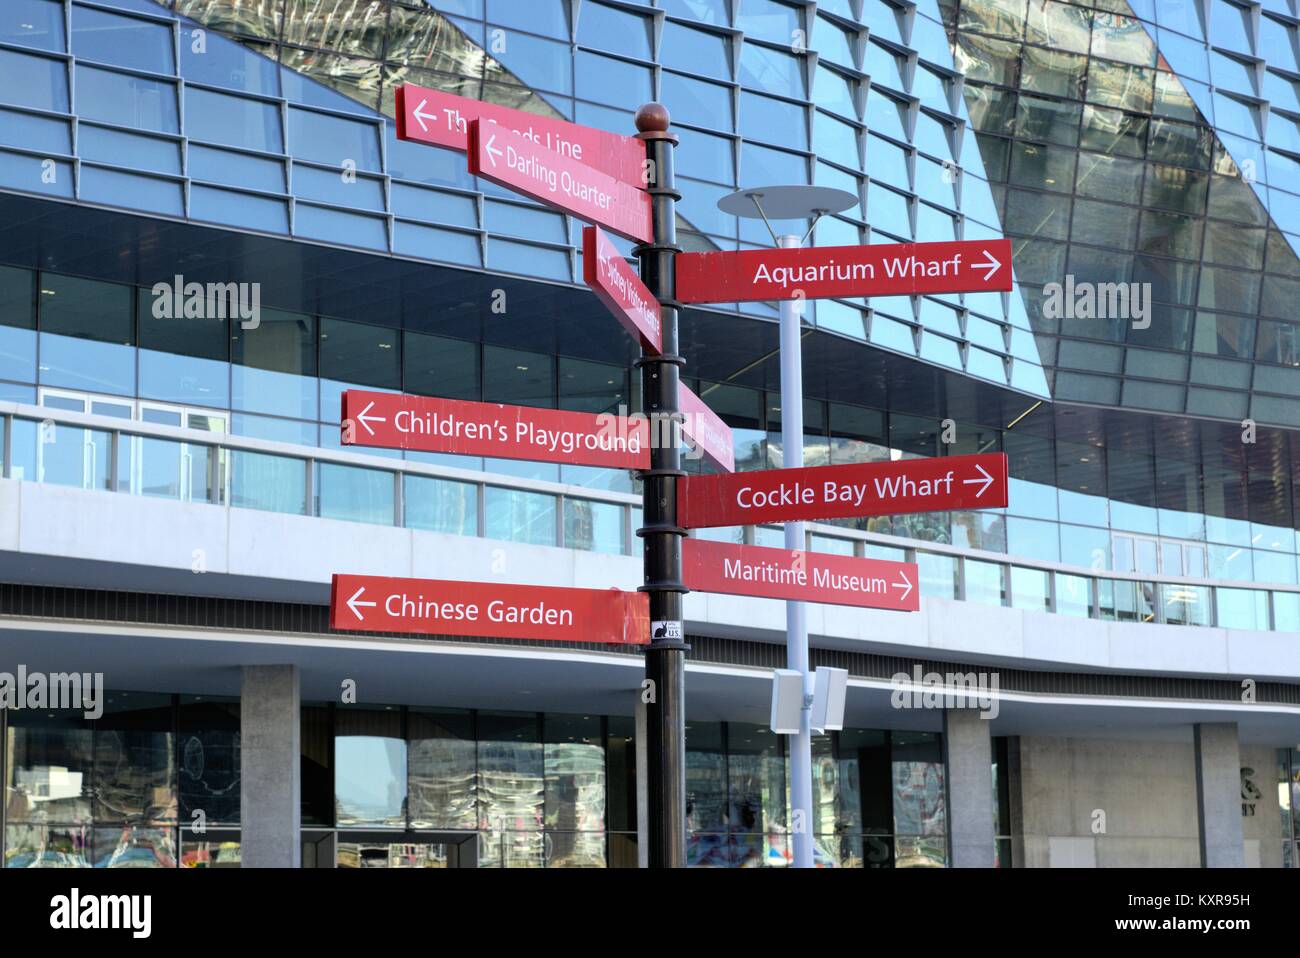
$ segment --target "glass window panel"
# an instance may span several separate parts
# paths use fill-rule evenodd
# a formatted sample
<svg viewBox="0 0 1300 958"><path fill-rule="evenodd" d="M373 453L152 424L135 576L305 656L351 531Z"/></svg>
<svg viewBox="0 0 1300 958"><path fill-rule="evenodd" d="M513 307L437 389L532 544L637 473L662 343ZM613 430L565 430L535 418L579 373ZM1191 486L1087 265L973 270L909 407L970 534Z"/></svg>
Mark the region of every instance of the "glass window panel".
<svg viewBox="0 0 1300 958"><path fill-rule="evenodd" d="M417 828L475 829L478 823L476 759L476 745L471 711L456 709L411 709L408 714L409 803L411 826Z"/></svg>
<svg viewBox="0 0 1300 958"><path fill-rule="evenodd" d="M335 711L335 797L336 823L340 826L372 825L385 826L405 826L408 792L407 743L402 737L401 712L393 707L381 709L342 707Z"/></svg>
<svg viewBox="0 0 1300 958"><path fill-rule="evenodd" d="M479 828L510 833L540 831L544 826L545 766L543 747L539 739L538 717L535 713L479 712L478 717L477 757L478 761L477 791L479 798ZM510 838L505 837L507 861L518 854Z"/></svg>
<svg viewBox="0 0 1300 958"><path fill-rule="evenodd" d="M735 26L746 34L780 44L790 44L798 31L802 31L804 27L803 16L800 8L771 0L748 0L742 6Z"/></svg>
<svg viewBox="0 0 1300 958"><path fill-rule="evenodd" d="M317 337L314 317L262 308L257 326L244 329L242 323L232 325L232 398L234 408L315 421L318 408L316 370Z"/></svg>
<svg viewBox="0 0 1300 958"><path fill-rule="evenodd" d="M1019 137L1072 146L1078 143L1081 104L1055 101L1021 94L1017 107L1015 134Z"/></svg>
<svg viewBox="0 0 1300 958"><path fill-rule="evenodd" d="M921 596L948 599L954 599L957 594L957 561L955 557L918 551L916 558L919 569Z"/></svg>
<svg viewBox="0 0 1300 958"><path fill-rule="evenodd" d="M0 50L0 101L44 110L67 112L69 108L69 95L66 65L64 61L30 55L11 50Z"/></svg>
<svg viewBox="0 0 1300 958"><path fill-rule="evenodd" d="M369 469L321 461L318 465L317 514L321 517L392 526L394 522L394 498L395 490L393 473L381 470Z"/></svg>
<svg viewBox="0 0 1300 958"><path fill-rule="evenodd" d="M623 103L631 101L644 102L651 98L652 81L650 68L579 50L574 59L574 67L576 74L577 96L599 102Z"/></svg>
<svg viewBox="0 0 1300 958"><path fill-rule="evenodd" d="M78 114L83 117L146 130L175 133L179 132L176 87L171 83L103 70L79 64L76 69Z"/></svg>
<svg viewBox="0 0 1300 958"><path fill-rule="evenodd" d="M661 78L662 95L665 100L674 104L674 119L715 129L728 130L734 129L734 122L730 88L685 77L665 70Z"/></svg>
<svg viewBox="0 0 1300 958"><path fill-rule="evenodd" d="M1025 37L1030 42L1061 50L1085 54L1089 52L1092 15L1092 10L1055 0L1031 0L1028 4Z"/></svg>
<svg viewBox="0 0 1300 958"><path fill-rule="evenodd" d="M403 501L405 525L409 528L459 535L477 535L478 526L477 488L474 484L407 474L403 477L404 489Z"/></svg>
<svg viewBox="0 0 1300 958"><path fill-rule="evenodd" d="M1088 65L1087 100L1107 106L1132 110L1136 112L1151 112L1154 94L1155 70L1115 63L1093 58Z"/></svg>
<svg viewBox="0 0 1300 958"><path fill-rule="evenodd" d="M182 696L179 708L178 766L179 820L186 823L195 821L195 812L201 810L209 824L238 824L240 819L240 716L238 700L211 697Z"/></svg>
<svg viewBox="0 0 1300 958"><path fill-rule="evenodd" d="M725 80L731 79L731 69L730 42L725 36L702 30L697 30L673 21L664 21L660 61L663 66L677 68Z"/></svg>
<svg viewBox="0 0 1300 958"><path fill-rule="evenodd" d="M5 379L35 382L36 376L36 288L34 271L0 267L0 379Z"/></svg>
<svg viewBox="0 0 1300 958"><path fill-rule="evenodd" d="M1075 99L1083 99L1084 77L1088 70L1088 58L1080 55L1028 46L1024 50L1024 59L1020 69L1020 86L1022 90ZM1015 81L1013 76L1004 81L1013 86Z"/></svg>
<svg viewBox="0 0 1300 958"><path fill-rule="evenodd" d="M158 74L175 74L173 39L171 30L162 23L123 16L96 9L72 5L72 52L78 59L96 61Z"/></svg>
<svg viewBox="0 0 1300 958"><path fill-rule="evenodd" d="M6 819L9 824L59 822L71 824L90 823L92 802L93 747L91 723L76 712L49 712L41 710L15 710L9 716L8 723L5 776ZM13 858L8 858L5 867L14 867Z"/></svg>
<svg viewBox="0 0 1300 958"><path fill-rule="evenodd" d="M554 496L492 486L485 488L485 534L487 538L541 545L556 545L556 501Z"/></svg>
<svg viewBox="0 0 1300 958"><path fill-rule="evenodd" d="M612 554L621 554L625 551L623 539L623 508L617 504L567 498L564 503L565 547L574 549Z"/></svg>
<svg viewBox="0 0 1300 958"><path fill-rule="evenodd" d="M231 472L230 504L237 508L255 509L306 516L308 512L306 485L307 478L306 461L243 450L230 450Z"/></svg>
<svg viewBox="0 0 1300 958"><path fill-rule="evenodd" d="M173 736L173 715L170 695L133 692L107 692L102 716L95 722L94 737L95 762L92 788L95 798L93 815L97 823L110 822L144 823L176 821L176 751Z"/></svg>
<svg viewBox="0 0 1300 958"><path fill-rule="evenodd" d="M131 287L45 273L40 276L41 380L45 383L106 393L131 395L135 393L133 304Z"/></svg>
<svg viewBox="0 0 1300 958"><path fill-rule="evenodd" d="M1048 580L1049 573L1042 570L1012 566L1011 573L1012 607L1032 611L1050 611L1050 598Z"/></svg>
<svg viewBox="0 0 1300 958"><path fill-rule="evenodd" d="M11 0L6 6L7 17L0 24L0 42L9 43L58 52L65 51L64 18L64 5L56 0Z"/></svg>
<svg viewBox="0 0 1300 958"><path fill-rule="evenodd" d="M793 148L808 149L807 118L806 108L796 104L748 92L742 90L740 104L740 131L748 138L772 141ZM806 167L801 158L792 157L787 161L782 158L781 162L797 163L805 167L800 182L806 182ZM744 156L749 157L751 148L746 144Z"/></svg>
<svg viewBox="0 0 1300 958"><path fill-rule="evenodd" d="M1115 110L1098 107L1088 104L1083 109L1083 128L1079 146L1086 148L1112 154L1140 157L1145 153L1148 122L1147 118Z"/></svg>
<svg viewBox="0 0 1300 958"><path fill-rule="evenodd" d="M1223 628L1250 630L1267 630L1269 626L1269 617L1268 592L1243 589L1220 588L1215 589L1217 625Z"/></svg>
<svg viewBox="0 0 1300 958"><path fill-rule="evenodd" d="M1012 183L1060 192L1068 192L1075 175L1074 168L1076 153L1071 150L1029 143L1014 143L1012 150L1010 179Z"/></svg>

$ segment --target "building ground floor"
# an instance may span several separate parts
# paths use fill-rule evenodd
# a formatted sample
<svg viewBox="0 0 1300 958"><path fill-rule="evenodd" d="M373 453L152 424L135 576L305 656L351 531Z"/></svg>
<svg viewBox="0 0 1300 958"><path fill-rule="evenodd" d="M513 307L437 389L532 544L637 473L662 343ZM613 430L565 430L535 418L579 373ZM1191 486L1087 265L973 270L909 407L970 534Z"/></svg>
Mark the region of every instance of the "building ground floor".
<svg viewBox="0 0 1300 958"><path fill-rule="evenodd" d="M153 597L148 609L124 593L85 601L66 591L8 589L9 615L0 616L0 672L100 674L104 689L95 718L73 709L1 709L4 867L635 867L643 860L645 824L642 663L637 651L505 641L418 640L314 633L308 608ZM1262 683L1258 702L1242 703L1234 682L1028 671L994 663L934 661L814 648L813 663L850 669L846 727L814 738L813 830L819 867L1297 866L1300 831L1300 709ZM784 651L770 642L692 635L687 684L688 861L699 867L785 867L791 856L787 742L767 728L770 675ZM924 697L895 694L914 664L928 671L998 670L1002 685L994 708L928 707Z"/></svg>

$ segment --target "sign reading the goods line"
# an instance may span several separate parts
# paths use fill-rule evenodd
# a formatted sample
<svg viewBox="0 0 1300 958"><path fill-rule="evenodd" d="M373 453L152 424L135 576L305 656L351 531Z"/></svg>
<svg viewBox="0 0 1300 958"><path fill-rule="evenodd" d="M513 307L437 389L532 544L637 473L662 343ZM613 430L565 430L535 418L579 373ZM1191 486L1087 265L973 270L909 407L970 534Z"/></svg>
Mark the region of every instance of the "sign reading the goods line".
<svg viewBox="0 0 1300 958"><path fill-rule="evenodd" d="M901 611L919 611L918 570L917 564L710 541L687 537L682 544L684 583L694 591L794 600Z"/></svg>
<svg viewBox="0 0 1300 958"><path fill-rule="evenodd" d="M650 468L649 422L643 417L626 417L375 392L348 389L342 396L342 444L410 450L638 470Z"/></svg>
<svg viewBox="0 0 1300 958"><path fill-rule="evenodd" d="M649 643L649 607L647 594L614 590L583 589L339 574L332 576L330 627L339 630L572 641L636 645Z"/></svg>
<svg viewBox="0 0 1300 958"><path fill-rule="evenodd" d="M733 526L760 523L859 517L959 509L1005 508L1008 501L1008 461L1005 453L961 456L686 477L679 480L679 524L686 528Z"/></svg>
<svg viewBox="0 0 1300 958"><path fill-rule="evenodd" d="M1009 240L925 243L747 250L735 252L683 253L676 257L677 298L684 303L714 303L959 292L1012 290L1011 245Z"/></svg>
<svg viewBox="0 0 1300 958"><path fill-rule="evenodd" d="M634 187L645 188L645 145L635 138L456 95L412 84L402 84L395 88L397 135L400 139L467 152L470 124L480 119L517 133L546 150L569 157Z"/></svg>

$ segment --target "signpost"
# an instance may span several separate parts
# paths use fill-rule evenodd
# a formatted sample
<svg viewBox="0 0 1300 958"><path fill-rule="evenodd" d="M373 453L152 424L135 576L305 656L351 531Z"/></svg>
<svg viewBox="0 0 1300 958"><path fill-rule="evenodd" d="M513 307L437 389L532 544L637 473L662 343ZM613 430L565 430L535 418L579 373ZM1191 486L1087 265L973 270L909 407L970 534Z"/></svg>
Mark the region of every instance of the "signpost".
<svg viewBox="0 0 1300 958"><path fill-rule="evenodd" d="M347 390L342 399L343 445L352 445L626 469L645 469L650 463L649 424L646 419L355 390Z"/></svg>
<svg viewBox="0 0 1300 958"><path fill-rule="evenodd" d="M684 254L677 244L673 155L677 141L666 108L651 102L637 111L635 139L407 84L396 88L398 138L467 152L470 172L587 221L583 242L585 280L641 346L642 405L646 415L669 423L668 441L649 441L644 422L601 416L349 390L344 397L344 443L639 469L643 487L644 580L637 593L338 575L333 580L331 627L351 630L571 640L646 645L643 700L646 704L649 832L647 858L651 867L685 867L685 651L682 595L691 589L788 599L791 669L804 679L797 747L792 747L792 808L807 815L812 810L807 646L803 601L909 611L919 609L917 565L802 552L804 520L1007 506L1008 459L1002 454L802 468L801 325L794 300L817 298L1012 290L1011 245L1004 240L803 249L805 237L772 235L778 249ZM677 315L682 304L781 300L783 443L795 468L735 475L732 433L681 381ZM802 184L741 191L719 202L729 213L798 220L840 211L857 202L852 193ZM786 521L786 550L686 540L685 529ZM678 425L725 474L687 477L680 463ZM638 242L640 278L633 273L601 228ZM812 867L811 835L795 834L796 865Z"/></svg>
<svg viewBox="0 0 1300 958"><path fill-rule="evenodd" d="M583 269L585 281L624 327L649 352L656 354L662 352L662 328L660 304L599 227L590 226L583 229Z"/></svg>
<svg viewBox="0 0 1300 958"><path fill-rule="evenodd" d="M570 157L545 148L526 136L485 120L474 120L469 124L469 172L531 197L548 205L641 243L649 243L653 238L650 197L639 189Z"/></svg>
<svg viewBox="0 0 1300 958"><path fill-rule="evenodd" d="M683 565L686 584L694 591L823 603L910 612L920 611L917 564L720 542L691 538L683 541Z"/></svg>
<svg viewBox="0 0 1300 958"><path fill-rule="evenodd" d="M1006 291L1012 290L1011 245L1009 240L769 249L681 254L677 259L677 296L683 303L719 303L743 301L772 301L837 297L841 298L953 292Z"/></svg>
<svg viewBox="0 0 1300 958"><path fill-rule="evenodd" d="M511 638L635 645L649 643L648 599L642 594L611 589L599 590L337 574L331 580L330 628L356 631Z"/></svg>
<svg viewBox="0 0 1300 958"><path fill-rule="evenodd" d="M634 138L411 84L395 87L397 134L399 139L463 151L467 150L471 122L481 119L517 133L543 149L568 157L631 186L641 188L645 186L644 167L646 158L644 144Z"/></svg>
<svg viewBox="0 0 1300 958"><path fill-rule="evenodd" d="M680 410L684 416L682 431L697 446L707 459L726 472L735 472L734 441L732 431L694 392L684 385L679 385Z"/></svg>
<svg viewBox="0 0 1300 958"><path fill-rule="evenodd" d="M1000 508L1008 504L1008 462L1005 454L998 453L765 471L684 478L679 484L680 522L686 528L750 525L761 523L860 517L948 510Z"/></svg>

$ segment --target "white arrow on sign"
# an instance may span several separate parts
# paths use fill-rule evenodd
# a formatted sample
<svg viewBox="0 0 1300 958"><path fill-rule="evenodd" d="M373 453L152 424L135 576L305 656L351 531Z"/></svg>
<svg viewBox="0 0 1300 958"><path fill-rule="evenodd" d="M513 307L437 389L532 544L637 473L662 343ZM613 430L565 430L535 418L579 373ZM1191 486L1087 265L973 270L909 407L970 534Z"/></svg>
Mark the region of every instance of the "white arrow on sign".
<svg viewBox="0 0 1300 958"><path fill-rule="evenodd" d="M906 591L902 593L901 599L906 600L913 588L913 585L904 573L900 569L899 574L903 581L894 583L893 587L898 588L905 587Z"/></svg>
<svg viewBox="0 0 1300 958"><path fill-rule="evenodd" d="M503 151L494 147L495 139L494 132L489 138L485 145L485 149L494 167L497 165L496 161L496 157L503 155Z"/></svg>
<svg viewBox="0 0 1300 958"><path fill-rule="evenodd" d="M360 621L364 621L364 617L360 612L358 607L374 607L378 604L373 601L361 601L360 597L364 592L364 586L359 588L353 596L347 600L347 605Z"/></svg>
<svg viewBox="0 0 1300 958"><path fill-rule="evenodd" d="M357 415L356 419L360 422L370 435L375 435L374 430L367 424L372 421L377 422L386 422L386 417L366 416L374 406L374 402L372 401Z"/></svg>
<svg viewBox="0 0 1300 958"><path fill-rule="evenodd" d="M427 103L427 99L422 99L415 109L412 114L417 121L424 132L429 130L424 120L436 121L436 116L422 112Z"/></svg>
<svg viewBox="0 0 1300 958"><path fill-rule="evenodd" d="M976 498L980 498L994 482L994 478L976 462L975 467L983 478L969 479L963 480L963 484L980 484L981 488L974 494Z"/></svg>
<svg viewBox="0 0 1300 958"><path fill-rule="evenodd" d="M988 282L994 274L999 271L1002 265L998 259L992 255L990 251L984 250L984 254L986 258L986 262L972 264L972 268L986 270L984 281Z"/></svg>

